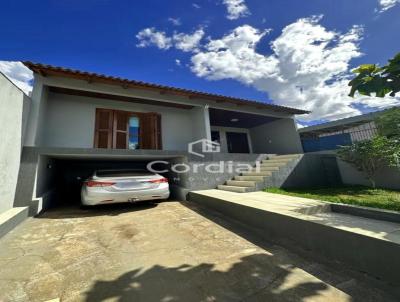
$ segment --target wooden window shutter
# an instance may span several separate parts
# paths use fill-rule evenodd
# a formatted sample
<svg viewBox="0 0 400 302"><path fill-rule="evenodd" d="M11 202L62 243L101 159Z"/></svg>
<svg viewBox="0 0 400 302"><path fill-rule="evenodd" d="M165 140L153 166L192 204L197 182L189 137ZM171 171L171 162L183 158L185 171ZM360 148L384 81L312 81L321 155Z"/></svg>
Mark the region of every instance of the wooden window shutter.
<svg viewBox="0 0 400 302"><path fill-rule="evenodd" d="M161 115L156 113L143 113L140 117L140 124L141 122L140 131L140 149L162 149L162 141L161 136L162 138L161 127Z"/></svg>
<svg viewBox="0 0 400 302"><path fill-rule="evenodd" d="M123 111L114 111L113 138L113 148L116 149L126 149L128 148L129 132L129 124L128 126L129 115L127 112Z"/></svg>
<svg viewBox="0 0 400 302"><path fill-rule="evenodd" d="M157 148L158 150L162 150L162 133L161 118L161 114L156 114L156 121L157 143Z"/></svg>
<svg viewBox="0 0 400 302"><path fill-rule="evenodd" d="M113 128L113 110L103 109L96 109L95 132L94 148L112 148Z"/></svg>

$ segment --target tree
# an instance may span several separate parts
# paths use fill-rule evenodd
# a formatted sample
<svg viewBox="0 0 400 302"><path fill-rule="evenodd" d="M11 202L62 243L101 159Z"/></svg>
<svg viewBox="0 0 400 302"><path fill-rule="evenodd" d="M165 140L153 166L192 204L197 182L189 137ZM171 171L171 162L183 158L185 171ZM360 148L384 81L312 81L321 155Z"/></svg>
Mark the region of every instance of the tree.
<svg viewBox="0 0 400 302"><path fill-rule="evenodd" d="M375 123L378 129L378 135L372 139L353 143L351 146L342 146L338 151L338 155L342 160L351 164L361 171L365 173L372 186L377 187L374 180L375 172L384 166L400 168L400 108L393 108L388 110L375 119ZM351 88L349 96L353 97L357 91L362 95L370 96L373 94L378 97L384 97L388 94L393 97L400 91L400 52L391 59L388 64L382 67L374 64L364 64L352 71L358 75L348 83Z"/></svg>
<svg viewBox="0 0 400 302"><path fill-rule="evenodd" d="M400 109L399 107L395 107L387 110L376 118L375 119L375 123L378 129L379 134L387 137L392 139L396 139L400 142Z"/></svg>
<svg viewBox="0 0 400 302"><path fill-rule="evenodd" d="M353 97L357 91L362 95L370 96L373 92L378 97L383 97L387 94L393 97L400 91L400 52L392 59L390 59L388 64L382 67L375 64L367 64L361 65L352 72L358 75L348 83L351 88L349 96Z"/></svg>
<svg viewBox="0 0 400 302"><path fill-rule="evenodd" d="M358 170L364 172L372 187L376 187L374 176L379 169L385 166L400 168L400 144L384 136L378 135L372 139L353 143L352 145L346 146L342 146L338 151L338 155L340 159L353 165Z"/></svg>

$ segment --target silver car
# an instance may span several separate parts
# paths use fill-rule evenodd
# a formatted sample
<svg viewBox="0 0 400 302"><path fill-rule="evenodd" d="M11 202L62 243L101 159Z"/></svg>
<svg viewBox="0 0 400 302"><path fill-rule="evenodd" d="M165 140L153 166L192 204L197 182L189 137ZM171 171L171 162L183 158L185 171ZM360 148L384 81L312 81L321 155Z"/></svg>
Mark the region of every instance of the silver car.
<svg viewBox="0 0 400 302"><path fill-rule="evenodd" d="M168 179L158 174L148 172L129 170L98 170L88 179L83 183L81 191L81 200L83 205L94 205L115 203L151 200L167 199L170 195Z"/></svg>

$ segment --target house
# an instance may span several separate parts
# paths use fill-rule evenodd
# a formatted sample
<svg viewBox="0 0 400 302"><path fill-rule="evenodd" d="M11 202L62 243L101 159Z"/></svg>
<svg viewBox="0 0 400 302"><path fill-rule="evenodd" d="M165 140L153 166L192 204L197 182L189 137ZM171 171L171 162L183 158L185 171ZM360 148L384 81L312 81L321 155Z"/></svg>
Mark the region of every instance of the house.
<svg viewBox="0 0 400 302"><path fill-rule="evenodd" d="M312 126L302 128L298 130L302 143L304 152L315 152L329 150L334 150L344 145L349 145L355 142L370 139L377 134L377 128L373 120L383 112L379 111L337 120Z"/></svg>
<svg viewBox="0 0 400 302"><path fill-rule="evenodd" d="M42 147L126 149L132 150L141 149L186 151L189 143L199 139L218 138L221 142L222 152L237 153L296 153L302 151L293 118L294 114L305 114L307 111L218 95L158 85L50 66L25 62L24 64L34 72L34 86L32 94L32 108L29 119L27 146Z"/></svg>
<svg viewBox="0 0 400 302"><path fill-rule="evenodd" d="M158 160L176 164L192 165L199 162L211 162L230 161L234 165L242 163L254 164L260 154L283 154L302 153L301 141L294 120L295 115L308 113L307 111L237 98L148 83L30 62L23 62L34 74L33 90L30 97L26 96L3 76L1 77L2 118L8 121L2 131L5 140L0 161L13 172L7 179L7 205L2 210L12 207L29 208L29 214L34 215L50 206L56 198L68 196L89 171L98 168L143 167L150 161ZM183 199L188 190L214 188L233 176L232 172L225 172L210 176L203 169L196 174L169 175L171 188L174 197ZM196 152L188 153L188 145L199 140L213 142L204 144L211 148L203 154Z"/></svg>

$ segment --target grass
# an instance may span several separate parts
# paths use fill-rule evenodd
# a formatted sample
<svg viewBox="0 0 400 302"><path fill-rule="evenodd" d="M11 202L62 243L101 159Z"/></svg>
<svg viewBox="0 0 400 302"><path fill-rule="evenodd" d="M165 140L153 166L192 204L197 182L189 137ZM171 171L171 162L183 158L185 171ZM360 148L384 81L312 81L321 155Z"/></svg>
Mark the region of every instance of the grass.
<svg viewBox="0 0 400 302"><path fill-rule="evenodd" d="M373 189L368 187L358 186L343 186L345 187L329 188L301 188L291 189L269 188L265 190L267 192L300 197L336 203L349 204L368 207L384 209L389 210L400 211L400 191L380 189Z"/></svg>

